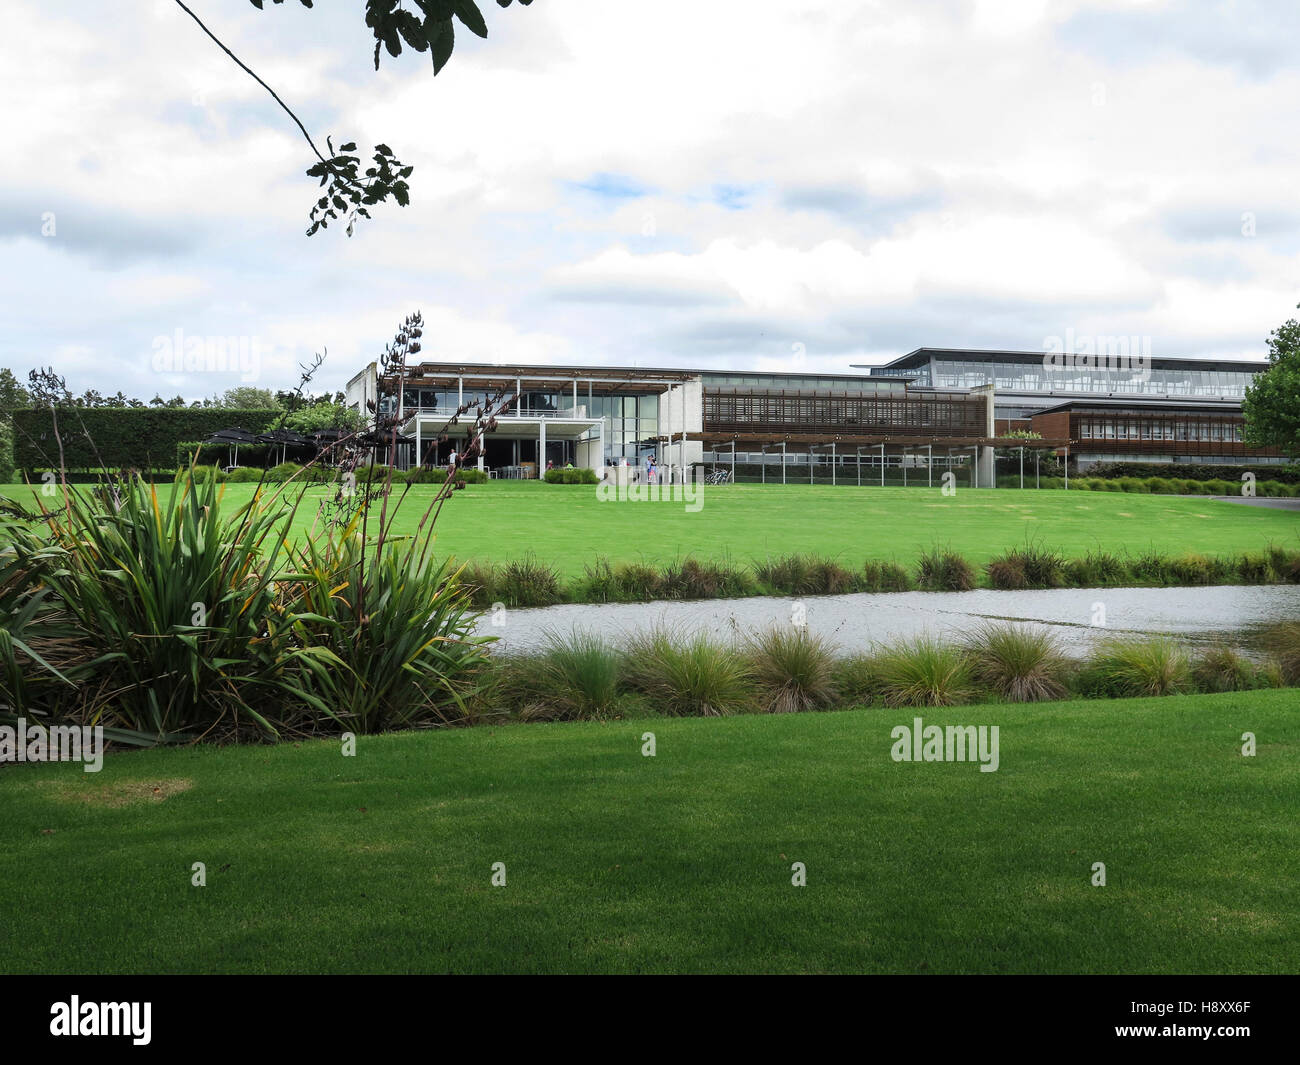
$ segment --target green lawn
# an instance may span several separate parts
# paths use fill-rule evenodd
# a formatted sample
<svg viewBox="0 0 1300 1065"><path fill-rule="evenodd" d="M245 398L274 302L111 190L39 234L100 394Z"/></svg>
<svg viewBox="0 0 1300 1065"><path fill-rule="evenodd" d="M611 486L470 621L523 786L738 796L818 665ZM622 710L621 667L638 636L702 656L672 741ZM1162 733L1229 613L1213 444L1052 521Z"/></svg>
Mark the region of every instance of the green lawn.
<svg viewBox="0 0 1300 1065"><path fill-rule="evenodd" d="M448 502L439 523L439 546L463 560L508 561L531 553L555 565L565 577L581 574L583 563L601 554L611 560L668 562L681 557L751 559L806 551L836 557L856 568L867 558L912 563L921 550L934 545L951 546L977 565L1029 538L1074 557L1096 548L1134 553L1151 547L1168 554L1226 554L1259 550L1271 543L1300 548L1300 512L1252 507L1207 499L1082 491L960 489L952 498L928 488L733 485L703 490L701 510L691 513L682 502L600 502L593 487L514 482L471 486ZM411 532L435 488L416 485L399 513L398 532ZM239 484L225 486L228 501L247 501L254 486ZM304 504L298 529L308 529L315 509ZM19 498L33 491L28 486L5 486L1 491ZM309 490L312 499L326 494L319 488Z"/></svg>
<svg viewBox="0 0 1300 1065"><path fill-rule="evenodd" d="M1000 725L1000 770L982 774L974 763L894 763L889 730L914 712L865 710L818 714L491 727L362 738L356 758L343 758L335 741L264 747L157 750L109 757L98 776L71 765L18 766L1 770L0 971L11 973L654 971L1291 973L1300 945L1297 692L1286 690L1163 699L967 707L923 713L927 723ZM193 862L207 863L207 887L190 886ZM791 886L791 862L806 863L807 887ZM1257 734L1258 755L1240 755L1242 732ZM1108 886L1090 886L1091 865L1106 863ZM490 886L492 863L506 863L507 886ZM645 730L657 734L657 757L640 754Z"/></svg>

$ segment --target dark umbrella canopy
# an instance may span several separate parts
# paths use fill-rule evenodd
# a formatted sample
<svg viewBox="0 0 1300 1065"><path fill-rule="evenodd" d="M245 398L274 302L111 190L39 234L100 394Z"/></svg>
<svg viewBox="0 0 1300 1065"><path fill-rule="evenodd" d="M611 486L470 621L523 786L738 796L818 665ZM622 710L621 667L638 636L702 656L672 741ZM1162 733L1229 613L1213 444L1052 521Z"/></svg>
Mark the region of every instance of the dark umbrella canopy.
<svg viewBox="0 0 1300 1065"><path fill-rule="evenodd" d="M281 452L281 462L285 461L288 448L309 448L314 446L313 438L290 430L282 429L276 429L260 435L256 438L256 442L278 446Z"/></svg>
<svg viewBox="0 0 1300 1065"><path fill-rule="evenodd" d="M258 442L258 436L238 427L233 427L216 431L205 443L212 444L224 444L228 445L228 459L232 459L227 465L236 465L238 456L238 446L243 445L250 445ZM233 450L233 457L229 452Z"/></svg>

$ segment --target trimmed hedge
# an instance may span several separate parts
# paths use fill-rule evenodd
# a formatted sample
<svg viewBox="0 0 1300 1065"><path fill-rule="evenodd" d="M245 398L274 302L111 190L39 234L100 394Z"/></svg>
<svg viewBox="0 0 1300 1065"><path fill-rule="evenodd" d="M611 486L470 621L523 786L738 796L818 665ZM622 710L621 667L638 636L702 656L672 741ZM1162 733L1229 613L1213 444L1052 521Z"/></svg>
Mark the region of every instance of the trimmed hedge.
<svg viewBox="0 0 1300 1065"><path fill-rule="evenodd" d="M1070 478L1069 490L1099 491L1144 494L1217 495L1232 496L1241 494L1242 482L1222 479L1201 480L1160 477L1137 478L1133 477L1103 478L1083 476ZM1260 480L1255 483L1256 496L1283 497L1300 497L1300 484ZM1041 482L1041 489L1059 490L1064 488L1064 478L1045 478ZM1004 483L1005 478L999 478L999 487L1019 487L1015 484ZM1027 479L1026 488L1032 488Z"/></svg>
<svg viewBox="0 0 1300 1065"><path fill-rule="evenodd" d="M178 463L178 448L182 443L205 439L222 429L238 426L253 434L268 431L282 413L274 410L243 410L212 408L65 408L53 412L49 409L13 410L15 466L30 472L59 468L59 446L55 438L55 414L63 448L64 465L70 470L87 470L134 468L142 470L174 470Z"/></svg>
<svg viewBox="0 0 1300 1065"><path fill-rule="evenodd" d="M545 471L544 480L550 484L568 484L595 485L599 483L594 470L588 468L576 467L578 468L552 469Z"/></svg>
<svg viewBox="0 0 1300 1065"><path fill-rule="evenodd" d="M1144 479L1154 477L1197 481L1230 480L1240 484L1242 472L1252 472L1260 482L1266 479L1291 484L1300 484L1300 465L1268 466L1201 464L1114 462L1110 463L1098 463L1088 466L1084 472L1087 477L1106 479L1132 477Z"/></svg>

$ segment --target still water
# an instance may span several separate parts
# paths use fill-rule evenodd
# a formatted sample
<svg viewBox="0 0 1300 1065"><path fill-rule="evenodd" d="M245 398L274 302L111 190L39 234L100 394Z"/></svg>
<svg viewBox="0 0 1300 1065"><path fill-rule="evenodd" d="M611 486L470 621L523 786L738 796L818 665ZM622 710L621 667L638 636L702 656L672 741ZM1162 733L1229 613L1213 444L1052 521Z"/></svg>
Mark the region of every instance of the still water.
<svg viewBox="0 0 1300 1065"><path fill-rule="evenodd" d="M979 590L953 593L920 592L807 597L799 600L773 597L641 604L563 605L545 608L509 610L497 618L505 624L492 624L492 614L484 615L479 633L498 637L497 652L527 652L541 647L547 632L588 631L615 644L638 632L659 626L680 637L702 632L733 641L770 626L789 624L796 611L803 610L809 632L827 637L845 651L906 639L924 633L957 638L992 621L1045 625L1056 633L1065 651L1083 655L1101 637L1119 634L1171 634L1197 645L1227 640L1249 648L1257 631L1273 622L1300 618L1300 585L1175 588L1129 588L1020 591Z"/></svg>

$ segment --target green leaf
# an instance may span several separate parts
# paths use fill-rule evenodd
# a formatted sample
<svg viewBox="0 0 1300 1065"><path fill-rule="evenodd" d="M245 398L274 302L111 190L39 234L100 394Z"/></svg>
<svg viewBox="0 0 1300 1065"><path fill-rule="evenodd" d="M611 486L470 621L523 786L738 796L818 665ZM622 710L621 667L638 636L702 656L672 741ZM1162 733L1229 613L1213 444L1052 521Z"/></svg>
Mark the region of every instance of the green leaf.
<svg viewBox="0 0 1300 1065"><path fill-rule="evenodd" d="M452 53L454 46L454 22L448 21L436 24L440 28L436 40L431 40L431 48L433 68L435 77L446 64Z"/></svg>
<svg viewBox="0 0 1300 1065"><path fill-rule="evenodd" d="M481 38L486 38L488 34L487 26L479 9L473 0L453 0L453 5L457 16L464 25Z"/></svg>

